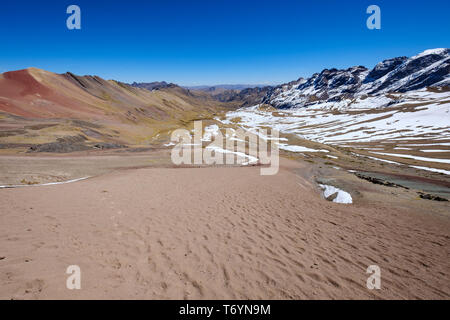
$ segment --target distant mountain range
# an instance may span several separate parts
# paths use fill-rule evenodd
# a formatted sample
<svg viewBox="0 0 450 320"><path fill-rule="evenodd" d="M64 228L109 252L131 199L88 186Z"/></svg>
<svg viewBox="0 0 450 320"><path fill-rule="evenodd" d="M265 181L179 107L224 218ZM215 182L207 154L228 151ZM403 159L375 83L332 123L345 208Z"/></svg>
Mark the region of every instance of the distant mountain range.
<svg viewBox="0 0 450 320"><path fill-rule="evenodd" d="M345 69L326 69L307 78L303 78L287 83L274 86L236 84L238 85L191 86L183 87L191 91L199 91L207 93L213 98L221 102L234 102L244 106L250 106L256 104L265 103L277 108L284 108L303 107L321 102L336 102L363 96L374 96L386 94L392 92L404 92L421 89L427 87L444 87L450 85L450 49L441 48L427 50L413 57L398 57L385 60L379 63L371 70L363 66L356 66ZM154 82L150 83L133 83L132 86L153 90L169 87L175 87L175 84L163 82Z"/></svg>
<svg viewBox="0 0 450 320"><path fill-rule="evenodd" d="M163 88L173 87L178 86L190 90L209 92L221 92L230 90L233 91L239 91L250 88L258 88L267 87L267 85L263 85L229 84L224 84L208 86L209 85L189 86L180 86L176 84L172 83L168 83L164 81L157 81L155 82L147 82L149 83L141 82L142 83L132 82L131 86L140 88L144 88L148 90L157 90Z"/></svg>
<svg viewBox="0 0 450 320"><path fill-rule="evenodd" d="M97 76L79 76L72 73L58 74L34 68L0 74L0 145L15 146L51 143L66 136L62 143L70 144L69 151L76 143L89 148L102 142L104 146L135 145L147 145L153 141L166 141L171 130L185 126L193 119L213 119L218 112L263 104L282 109L306 107L343 108L347 110L354 108L385 108L406 103L412 104L426 96L426 100L442 104L450 91L450 49L443 48L427 50L413 57L401 57L384 60L370 70L362 66L357 66L346 69L326 69L306 79L302 78L288 83L276 86L234 85L205 86L184 88L172 83L160 82L128 84L112 80L105 80ZM418 91L427 88L426 92Z"/></svg>
<svg viewBox="0 0 450 320"><path fill-rule="evenodd" d="M130 85L134 87L146 89L150 91L155 90L157 90L165 88L172 88L177 87L177 85L172 83L168 83L164 81L162 81L160 82L140 83L138 83L134 82Z"/></svg>
<svg viewBox="0 0 450 320"><path fill-rule="evenodd" d="M186 94L193 93L197 94L200 93L204 93L217 101L227 103L233 103L242 106L248 106L260 103L264 95L268 92L271 86L238 84L234 85L229 84L210 86L179 86L175 84L163 81L161 82L139 83L134 82L130 85L134 87L146 89L150 91L163 89L164 88L179 88L186 91Z"/></svg>
<svg viewBox="0 0 450 320"><path fill-rule="evenodd" d="M218 84L220 85L216 85L208 86L210 85L190 86L183 86L186 88L192 90L210 91L214 91L219 89L230 90L241 90L251 88L260 88L268 86L266 85L262 85L256 84L250 85L252 84Z"/></svg>

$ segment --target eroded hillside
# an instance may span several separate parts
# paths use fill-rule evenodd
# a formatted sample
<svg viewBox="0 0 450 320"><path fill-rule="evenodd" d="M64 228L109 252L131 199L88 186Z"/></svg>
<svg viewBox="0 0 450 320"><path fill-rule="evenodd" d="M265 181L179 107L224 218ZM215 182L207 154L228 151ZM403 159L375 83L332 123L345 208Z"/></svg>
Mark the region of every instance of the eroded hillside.
<svg viewBox="0 0 450 320"><path fill-rule="evenodd" d="M94 148L116 148L126 146L147 146L168 141L170 132L175 128L186 127L195 119L211 119L218 113L233 106L215 100L205 93L190 91L177 86L163 87L152 91L111 80L105 80L97 76L78 76L71 73L57 74L33 68L23 70L10 72L0 75L0 144L3 150L8 150L66 152Z"/></svg>

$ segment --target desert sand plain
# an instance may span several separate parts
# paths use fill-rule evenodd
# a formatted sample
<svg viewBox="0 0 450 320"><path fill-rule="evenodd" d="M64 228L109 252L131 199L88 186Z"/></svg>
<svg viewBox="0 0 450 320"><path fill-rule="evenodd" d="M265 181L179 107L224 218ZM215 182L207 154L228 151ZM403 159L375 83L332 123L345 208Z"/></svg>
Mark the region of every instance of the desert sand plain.
<svg viewBox="0 0 450 320"><path fill-rule="evenodd" d="M279 174L271 176L261 176L259 166L178 168L171 165L169 150L163 148L137 153L115 151L91 153L81 152L68 155L2 155L2 181L12 185L23 179L40 179L31 172L63 177L67 180L84 177L88 179L67 184L0 189L0 299L110 299L136 298L143 299L446 299L450 296L449 257L450 224L448 203L420 199L413 190L376 185L358 178L352 173L321 164L285 156L281 160ZM316 182L323 176L336 179L353 197L353 204L343 204L325 201ZM70 264L81 267L81 290L68 290L66 269ZM381 290L368 290L366 269L369 265L378 265L381 269Z"/></svg>

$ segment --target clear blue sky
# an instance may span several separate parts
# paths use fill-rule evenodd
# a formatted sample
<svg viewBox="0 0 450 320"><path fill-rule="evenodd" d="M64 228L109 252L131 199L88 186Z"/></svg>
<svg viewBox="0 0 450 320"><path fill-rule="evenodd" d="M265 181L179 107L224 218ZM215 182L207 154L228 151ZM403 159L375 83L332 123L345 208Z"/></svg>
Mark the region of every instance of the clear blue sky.
<svg viewBox="0 0 450 320"><path fill-rule="evenodd" d="M160 1L148 0L48 0L32 1L0 1L0 72L26 68L32 66L60 73L70 71L79 74L95 74L105 78L128 82L165 80L184 85L231 83L259 84L287 82L331 67L344 68L355 65L373 66L381 60L402 55L410 56L429 48L450 47L450 0L407 1L403 0L324 0L320 1L306 0L287 1L219 0ZM66 28L66 7L71 4L79 4L82 14L82 30L71 31ZM382 30L368 30L366 26L366 8L373 3L381 7Z"/></svg>

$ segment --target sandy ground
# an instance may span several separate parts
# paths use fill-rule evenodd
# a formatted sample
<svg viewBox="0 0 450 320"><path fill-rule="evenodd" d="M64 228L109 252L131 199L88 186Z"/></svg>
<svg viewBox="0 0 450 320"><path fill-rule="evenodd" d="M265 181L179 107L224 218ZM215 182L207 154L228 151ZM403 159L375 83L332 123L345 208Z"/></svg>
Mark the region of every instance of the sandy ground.
<svg viewBox="0 0 450 320"><path fill-rule="evenodd" d="M76 152L68 154L48 154L44 153L34 154L0 154L0 186L30 184L42 184L52 182L61 182L86 177L93 177L108 173L118 169L146 167L172 166L170 162L170 150L166 148L164 149L158 149L145 152L132 152L110 151L94 152L90 151L82 152Z"/></svg>
<svg viewBox="0 0 450 320"><path fill-rule="evenodd" d="M388 299L450 298L450 217L404 206L394 207L386 202L357 202L352 205L335 204L322 199L312 179L309 165L282 159L279 175L262 177L258 167L227 168L147 168L120 170L71 184L0 190L0 299L102 299L106 298L181 299L339 299L369 298ZM67 290L65 269L70 265L79 265L82 273L81 290ZM366 268L373 263L381 267L381 290L368 290Z"/></svg>

